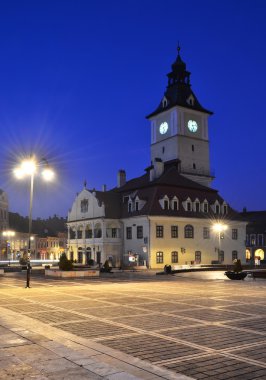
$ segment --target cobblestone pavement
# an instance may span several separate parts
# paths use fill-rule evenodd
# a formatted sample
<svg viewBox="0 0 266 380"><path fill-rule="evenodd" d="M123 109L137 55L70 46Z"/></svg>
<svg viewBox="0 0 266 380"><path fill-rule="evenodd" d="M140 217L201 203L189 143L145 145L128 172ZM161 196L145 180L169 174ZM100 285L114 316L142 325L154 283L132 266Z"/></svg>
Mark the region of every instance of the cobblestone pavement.
<svg viewBox="0 0 266 380"><path fill-rule="evenodd" d="M63 339L85 345L91 348L105 347L107 353L113 357L131 363L145 363L158 372L156 377L152 371L136 378L156 379L169 378L183 374L180 378L231 380L266 379L266 280L229 281L223 278L216 280L202 274L191 278L187 275L165 276L145 275L130 273L126 274L105 275L105 278L85 280L46 280L40 276L32 278L32 289L24 289L24 279L22 275L2 277L0 281L0 312L28 325L34 325L39 334L49 334L49 341L42 344L43 349L48 348L53 332L57 332ZM93 372L88 357L80 354L76 360L84 371L90 371L80 377L70 375L74 369L70 366L66 377L59 377L60 370L71 364L64 356L60 359L57 376L46 371L45 376L37 379L68 379L91 378ZM10 361L14 354L14 347L4 347L0 345L0 367L5 354ZM16 345L15 354L20 356L28 343L25 331L23 336L17 337L22 339L21 346ZM109 379L132 379L124 374ZM99 379L106 375L104 371L98 371ZM51 350L42 354L50 358ZM32 358L35 356L33 347ZM22 331L17 328L16 332Z"/></svg>

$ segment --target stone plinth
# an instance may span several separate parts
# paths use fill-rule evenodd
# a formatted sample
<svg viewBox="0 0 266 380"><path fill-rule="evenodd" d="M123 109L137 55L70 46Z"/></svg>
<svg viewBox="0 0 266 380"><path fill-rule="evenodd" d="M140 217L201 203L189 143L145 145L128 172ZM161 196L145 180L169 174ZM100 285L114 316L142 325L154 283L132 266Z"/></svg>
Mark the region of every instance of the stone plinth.
<svg viewBox="0 0 266 380"><path fill-rule="evenodd" d="M57 277L68 278L87 277L99 277L99 270L92 269L82 270L78 270L72 271L74 270L68 271L63 271L56 269L46 269L45 272L45 276Z"/></svg>

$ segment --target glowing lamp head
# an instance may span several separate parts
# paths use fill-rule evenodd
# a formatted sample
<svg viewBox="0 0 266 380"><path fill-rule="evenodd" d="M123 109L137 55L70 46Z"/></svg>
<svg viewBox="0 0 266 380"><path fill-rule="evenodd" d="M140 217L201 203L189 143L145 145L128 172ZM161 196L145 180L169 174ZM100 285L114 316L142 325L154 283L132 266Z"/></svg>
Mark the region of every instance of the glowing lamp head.
<svg viewBox="0 0 266 380"><path fill-rule="evenodd" d="M213 225L213 230L218 233L225 231L227 229L227 225L225 225L221 223L217 223Z"/></svg>
<svg viewBox="0 0 266 380"><path fill-rule="evenodd" d="M17 167L19 168L15 168L13 171L14 176L18 179L22 179L25 175L25 174L22 169L21 167Z"/></svg>
<svg viewBox="0 0 266 380"><path fill-rule="evenodd" d="M42 172L42 176L44 179L44 180L48 181L52 181L54 177L54 172L53 170L49 168L45 168Z"/></svg>
<svg viewBox="0 0 266 380"><path fill-rule="evenodd" d="M24 160L21 164L21 168L26 175L30 175L34 174L34 173L36 170L36 162L34 160L30 159L31 160Z"/></svg>

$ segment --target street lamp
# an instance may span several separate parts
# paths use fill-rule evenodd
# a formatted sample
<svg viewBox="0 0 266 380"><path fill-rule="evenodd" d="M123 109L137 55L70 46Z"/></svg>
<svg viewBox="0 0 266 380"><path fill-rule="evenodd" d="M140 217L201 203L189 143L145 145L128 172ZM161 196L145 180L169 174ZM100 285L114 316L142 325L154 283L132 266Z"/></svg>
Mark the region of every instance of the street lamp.
<svg viewBox="0 0 266 380"><path fill-rule="evenodd" d="M224 237L223 233L227 230L228 226L222 223L216 223L212 226L214 233L215 231L218 235L219 246L218 251L218 256L220 260L220 253L221 241Z"/></svg>
<svg viewBox="0 0 266 380"><path fill-rule="evenodd" d="M39 161L33 156L32 156L22 161L20 165L14 169L14 174L16 178L20 180L28 176L30 177L30 194L29 215L29 219L28 242L28 246L27 269L27 283L26 287L29 287L30 275L30 266L31 244L32 217L33 193L35 176L39 171L44 180L49 181L53 180L54 176L54 172L49 166L47 161L44 157Z"/></svg>
<svg viewBox="0 0 266 380"><path fill-rule="evenodd" d="M9 266L10 264L10 258L9 254L10 248L9 244L10 244L9 240L10 238L15 236L15 232L11 230L6 230L2 232L3 237L7 238L6 239L6 255L7 257L5 258L9 259Z"/></svg>

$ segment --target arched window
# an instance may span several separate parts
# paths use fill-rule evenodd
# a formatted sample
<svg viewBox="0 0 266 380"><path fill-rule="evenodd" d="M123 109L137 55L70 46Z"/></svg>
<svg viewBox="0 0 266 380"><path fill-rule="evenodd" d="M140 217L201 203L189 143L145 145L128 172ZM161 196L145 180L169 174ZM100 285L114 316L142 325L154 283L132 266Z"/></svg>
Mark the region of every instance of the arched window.
<svg viewBox="0 0 266 380"><path fill-rule="evenodd" d="M102 236L102 232L101 225L98 223L97 223L94 228L94 237L97 238L101 238Z"/></svg>
<svg viewBox="0 0 266 380"><path fill-rule="evenodd" d="M255 260L256 258L260 260L264 260L264 253L263 249L257 249L255 252Z"/></svg>
<svg viewBox="0 0 266 380"><path fill-rule="evenodd" d="M87 239L91 239L92 237L92 229L91 225L87 225L85 231L85 238Z"/></svg>
<svg viewBox="0 0 266 380"><path fill-rule="evenodd" d="M249 249L246 249L246 261L249 261L251 258L251 253Z"/></svg>
<svg viewBox="0 0 266 380"><path fill-rule="evenodd" d="M70 229L70 239L75 239L76 235L75 231L71 228Z"/></svg>
<svg viewBox="0 0 266 380"><path fill-rule="evenodd" d="M187 238L194 238L194 229L192 225L186 225L184 228L184 237Z"/></svg>

